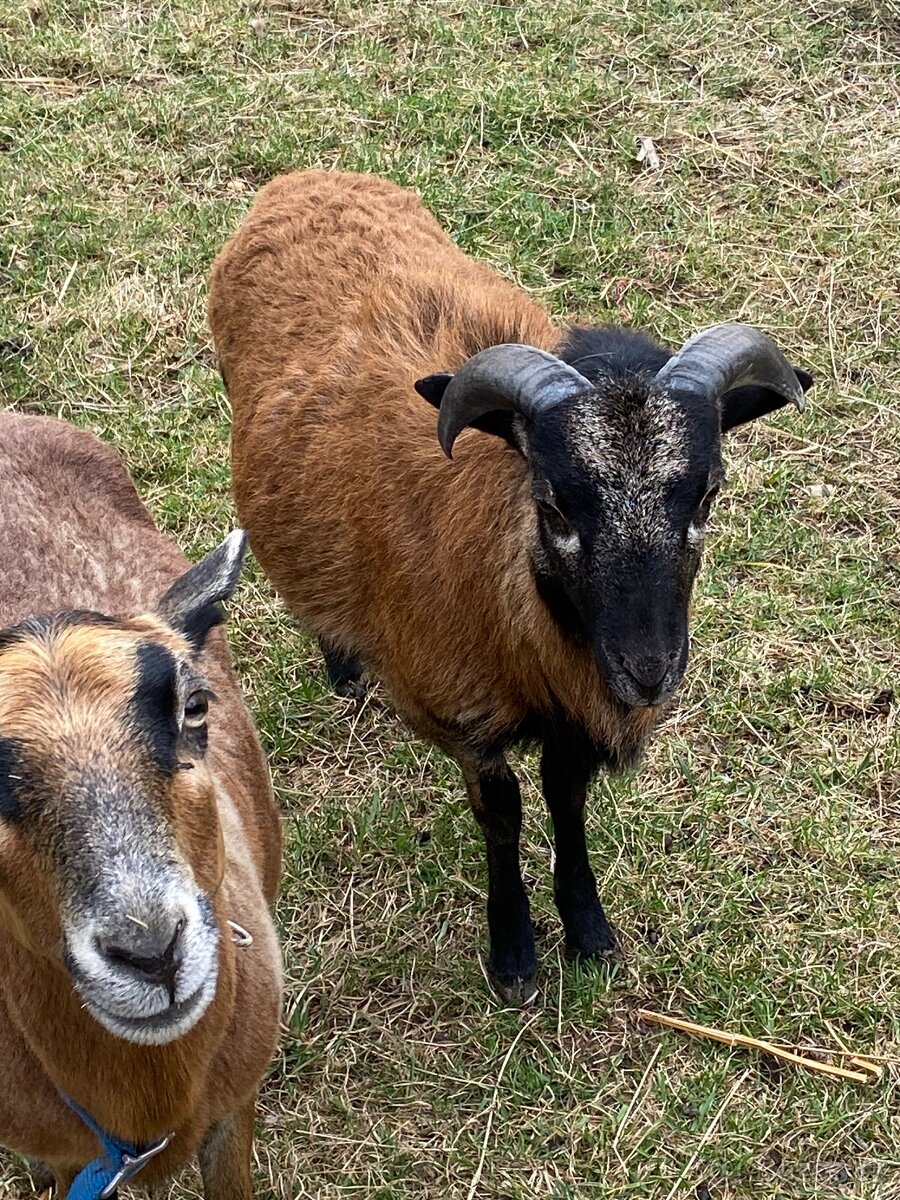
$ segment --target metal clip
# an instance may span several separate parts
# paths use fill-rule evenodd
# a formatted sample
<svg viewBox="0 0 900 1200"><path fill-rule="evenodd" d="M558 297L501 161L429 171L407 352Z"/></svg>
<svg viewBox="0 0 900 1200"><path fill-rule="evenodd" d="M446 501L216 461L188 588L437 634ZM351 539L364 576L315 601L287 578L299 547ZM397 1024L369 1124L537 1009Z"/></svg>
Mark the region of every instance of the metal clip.
<svg viewBox="0 0 900 1200"><path fill-rule="evenodd" d="M232 920L227 920L227 923L233 932L232 940L236 946L243 948L251 946L254 940L252 934L243 927Z"/></svg>
<svg viewBox="0 0 900 1200"><path fill-rule="evenodd" d="M119 1170L99 1195L99 1200L111 1200L118 1188L126 1184L137 1175L150 1160L159 1154L167 1147L174 1137L174 1133L170 1133L139 1155L133 1156L126 1153L122 1153L122 1164Z"/></svg>

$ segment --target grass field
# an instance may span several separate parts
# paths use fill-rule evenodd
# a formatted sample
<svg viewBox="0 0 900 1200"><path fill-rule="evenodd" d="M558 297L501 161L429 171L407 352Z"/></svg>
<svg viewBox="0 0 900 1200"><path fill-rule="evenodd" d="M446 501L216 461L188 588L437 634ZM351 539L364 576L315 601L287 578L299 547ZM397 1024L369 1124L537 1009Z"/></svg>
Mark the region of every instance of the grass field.
<svg viewBox="0 0 900 1200"><path fill-rule="evenodd" d="M900 1060L900 750L894 690L900 678L900 430L896 394L900 353L900 8L890 1L546 0L542 4L320 0L230 4L223 0L0 0L0 392L4 405L67 417L120 446L156 518L194 556L211 547L234 522L229 492L228 415L204 316L208 265L262 183L286 168L319 165L376 171L417 188L459 243L539 296L554 313L635 322L676 343L707 322L735 318L761 323L818 379L804 415L783 412L730 440L730 473L696 595L693 659L681 701L636 776L595 787L589 836L608 911L623 934L624 962L596 970L565 963L550 892L549 833L528 758L524 858L540 935L541 995L528 1011L501 1011L482 979L484 854L451 763L407 735L377 697L359 714L329 694L315 650L252 568L235 605L232 635L283 802L288 843L281 909L288 987L285 1038L264 1091L258 1148L259 1195L343 1200L587 1198L900 1197L900 1065L870 1088L825 1080L635 1022L638 1004L798 1045L854 1048ZM1 1157L0 1197L28 1192L20 1163ZM636 162L635 137L654 138L660 170ZM198 1195L189 1176L170 1195Z"/></svg>

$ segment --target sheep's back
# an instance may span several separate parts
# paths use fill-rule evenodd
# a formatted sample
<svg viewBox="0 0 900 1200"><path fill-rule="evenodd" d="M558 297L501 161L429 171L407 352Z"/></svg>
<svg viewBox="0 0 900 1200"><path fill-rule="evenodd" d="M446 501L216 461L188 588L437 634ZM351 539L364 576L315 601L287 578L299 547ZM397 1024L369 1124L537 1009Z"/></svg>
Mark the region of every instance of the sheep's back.
<svg viewBox="0 0 900 1200"><path fill-rule="evenodd" d="M221 367L231 396L236 434L262 410L264 415L279 407L278 390L285 385L295 390L292 415L316 395L312 383L351 378L364 382L373 364L383 363L403 387L425 370L453 370L483 346L516 339L551 346L559 338L547 316L526 294L457 248L415 194L374 176L311 171L281 176L262 189L244 223L217 258L212 270L209 315Z"/></svg>

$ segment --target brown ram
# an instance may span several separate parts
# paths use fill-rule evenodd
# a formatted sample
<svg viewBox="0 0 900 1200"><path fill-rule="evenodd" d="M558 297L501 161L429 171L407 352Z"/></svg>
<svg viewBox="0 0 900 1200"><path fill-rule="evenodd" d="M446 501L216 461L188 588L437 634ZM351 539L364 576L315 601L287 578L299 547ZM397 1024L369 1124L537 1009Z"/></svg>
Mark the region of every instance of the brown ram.
<svg viewBox="0 0 900 1200"><path fill-rule="evenodd" d="M634 761L682 676L688 653L687 612L709 508L722 478L721 432L801 397L810 377L794 372L763 333L743 326L717 326L696 336L676 356L635 331L612 328L559 330L535 301L454 246L416 196L376 177L310 171L278 178L262 190L244 224L215 262L209 315L233 411L233 475L238 511L261 565L292 610L320 636L333 682L353 689L363 664L373 668L412 727L456 758L487 843L490 971L500 994L511 1001L531 994L536 967L529 911L519 867L520 794L504 752L523 739L542 743L542 785L556 830L555 895L571 952L590 957L613 946L585 849L583 810L589 780L600 766L615 769Z"/></svg>

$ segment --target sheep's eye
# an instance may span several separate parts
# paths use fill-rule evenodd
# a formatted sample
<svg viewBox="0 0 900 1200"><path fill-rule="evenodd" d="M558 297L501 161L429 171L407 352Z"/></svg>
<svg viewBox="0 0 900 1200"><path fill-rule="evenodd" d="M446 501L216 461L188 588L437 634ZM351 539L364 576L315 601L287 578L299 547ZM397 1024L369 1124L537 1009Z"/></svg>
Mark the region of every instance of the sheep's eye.
<svg viewBox="0 0 900 1200"><path fill-rule="evenodd" d="M557 507L555 495L552 486L545 480L536 480L534 486L534 499L541 513L550 534L557 540L569 541L577 537L572 527Z"/></svg>
<svg viewBox="0 0 900 1200"><path fill-rule="evenodd" d="M712 504L720 489L720 484L715 484L708 488L699 504L688 529L685 534L685 543L697 552L702 548L707 522Z"/></svg>
<svg viewBox="0 0 900 1200"><path fill-rule="evenodd" d="M183 725L188 728L198 728L204 724L207 717L209 704L207 694L202 691L196 691L189 696L185 702L183 714Z"/></svg>
<svg viewBox="0 0 900 1200"><path fill-rule="evenodd" d="M569 540L577 536L569 523L556 506L552 502L538 501L539 508L549 531L556 539Z"/></svg>

